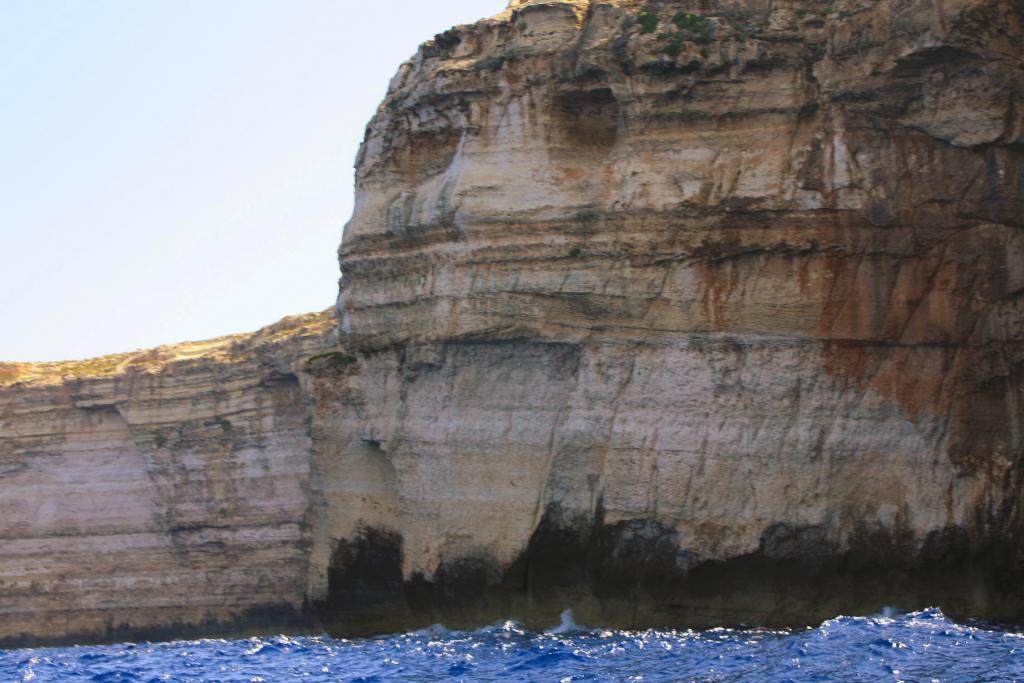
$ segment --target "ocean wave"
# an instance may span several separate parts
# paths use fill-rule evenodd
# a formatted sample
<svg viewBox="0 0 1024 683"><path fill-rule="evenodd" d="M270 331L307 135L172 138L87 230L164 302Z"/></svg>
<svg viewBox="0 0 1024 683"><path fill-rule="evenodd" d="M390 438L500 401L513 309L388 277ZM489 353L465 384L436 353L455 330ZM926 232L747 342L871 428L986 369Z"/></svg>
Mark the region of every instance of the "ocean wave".
<svg viewBox="0 0 1024 683"><path fill-rule="evenodd" d="M465 681L677 681L739 683L835 681L1002 682L1024 680L1024 633L980 624L955 622L936 608L903 614L894 609L868 616L840 616L808 629L781 630L730 628L705 630L622 630L591 628L576 623L570 610L564 611L560 623L543 632L531 632L515 621L504 621L473 631L455 631L438 624L422 630L376 638L341 640L325 636L299 637L280 636L237 640L208 640L8 651L0 653L0 681L111 683L115 682L262 683L300 680L314 682Z"/></svg>

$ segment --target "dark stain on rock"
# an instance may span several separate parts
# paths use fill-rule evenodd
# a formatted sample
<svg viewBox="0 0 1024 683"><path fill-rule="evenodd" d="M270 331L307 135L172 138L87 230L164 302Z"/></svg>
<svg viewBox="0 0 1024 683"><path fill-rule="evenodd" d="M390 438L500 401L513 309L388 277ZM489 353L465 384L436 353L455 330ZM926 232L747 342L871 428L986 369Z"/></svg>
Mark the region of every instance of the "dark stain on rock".
<svg viewBox="0 0 1024 683"><path fill-rule="evenodd" d="M835 555L835 547L828 537L827 529L818 525L809 525L801 526L782 523L770 526L761 536L761 553L768 559L778 561L800 561L811 567L820 567Z"/></svg>
<svg viewBox="0 0 1024 683"><path fill-rule="evenodd" d="M346 539L339 542L332 556L328 572L328 594L325 607L331 615L342 615L367 608L396 602L403 598L402 553L402 539L397 533L366 526L354 539Z"/></svg>
<svg viewBox="0 0 1024 683"><path fill-rule="evenodd" d="M824 526L777 524L766 529L756 552L726 560L695 563L677 530L656 520L640 519L604 524L601 510L589 517L550 505L521 556L504 570L488 555L448 559L430 579L418 573L403 584L399 575L401 541L393 534L368 530L356 542L339 549L341 565L331 573L331 594L323 620L338 634L366 633L367 622L384 631L409 629L439 621L453 627L468 628L511 617L537 629L555 624L562 608L573 607L578 621L612 627L704 627L750 623L773 627L812 625L839 614L856 615L876 613L888 605L908 610L937 605L952 616L1018 622L1024 614L1024 601L1016 588L1024 577L1020 553L975 530L951 526L918 540L907 528L862 527L854 530L841 551Z"/></svg>
<svg viewBox="0 0 1024 683"><path fill-rule="evenodd" d="M521 580L515 582L526 590L532 590L583 585L587 579L586 557L593 537L594 523L588 515L580 514L571 515L558 506L549 505L538 526L532 535L524 554L514 566L521 574Z"/></svg>
<svg viewBox="0 0 1024 683"><path fill-rule="evenodd" d="M636 601L641 596L656 596L666 593L680 576L684 575L689 565L688 554L680 548L679 534L675 529L655 520L638 519L622 521L611 525L603 524L599 526L588 556L589 574L593 592L599 597L612 598L628 596Z"/></svg>
<svg viewBox="0 0 1024 683"><path fill-rule="evenodd" d="M263 605L243 610L235 618L220 620L205 619L191 622L181 622L170 620L158 626L134 627L127 618L124 622L108 621L105 629L91 630L54 636L42 636L26 634L7 636L0 639L0 649L97 645L131 642L153 642L207 638L239 639L260 635L269 636L285 632L296 635L314 632L314 612L306 606L298 609L288 605Z"/></svg>
<svg viewBox="0 0 1024 683"><path fill-rule="evenodd" d="M430 579L418 572L405 584L404 595L412 614L427 617L427 621L437 621L449 614L487 612L502 613L502 608L488 610L488 602L495 592L492 588L501 584L502 576L499 565L492 557L482 556L460 557L444 562Z"/></svg>

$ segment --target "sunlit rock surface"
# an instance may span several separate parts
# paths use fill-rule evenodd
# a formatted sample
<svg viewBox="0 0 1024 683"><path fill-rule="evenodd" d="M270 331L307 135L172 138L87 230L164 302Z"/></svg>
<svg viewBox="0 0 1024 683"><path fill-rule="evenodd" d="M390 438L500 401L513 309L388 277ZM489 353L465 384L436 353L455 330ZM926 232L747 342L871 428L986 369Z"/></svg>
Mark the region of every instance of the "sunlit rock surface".
<svg viewBox="0 0 1024 683"><path fill-rule="evenodd" d="M1024 260L1024 8L1018 0L652 2L513 2L500 16L439 34L400 69L368 131L357 164L356 208L340 251L344 280L335 318L306 316L250 337L120 357L100 365L0 366L0 639L100 638L164 627L171 634L236 624L280 630L288 622L346 633L391 632L440 621L455 627L511 617L548 626L569 606L581 623L625 626L818 623L827 617L938 605L953 616L1024 618L1022 393Z"/></svg>
<svg viewBox="0 0 1024 683"><path fill-rule="evenodd" d="M0 642L8 644L136 637L171 637L234 628L269 628L303 621L310 531L306 522L311 455L309 398L301 386L306 360L326 348L335 317L326 313L293 317L257 333L72 363L0 364Z"/></svg>
<svg viewBox="0 0 1024 683"><path fill-rule="evenodd" d="M373 562L395 568L371 593L442 615L478 610L483 603L528 614L573 605L586 623L793 623L896 604L988 617L1021 616L1021 380L1024 273L1024 58L1020 2L720 2L520 2L493 20L441 34L401 68L368 131L357 168L357 207L342 244L341 327L361 360L339 394L330 450L316 453L326 477L338 477L315 502L314 576L336 578L313 588L341 613L367 597L346 587Z"/></svg>

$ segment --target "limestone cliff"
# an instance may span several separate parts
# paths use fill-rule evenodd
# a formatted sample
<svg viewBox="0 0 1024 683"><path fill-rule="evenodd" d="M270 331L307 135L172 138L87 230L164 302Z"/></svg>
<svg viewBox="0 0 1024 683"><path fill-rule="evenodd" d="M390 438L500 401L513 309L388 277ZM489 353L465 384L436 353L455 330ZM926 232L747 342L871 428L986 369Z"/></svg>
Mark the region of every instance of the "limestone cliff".
<svg viewBox="0 0 1024 683"><path fill-rule="evenodd" d="M1024 618L1022 403L1024 399L1024 5L1018 0L571 0L514 3L499 16L439 34L400 69L368 130L357 164L356 208L339 251L344 277L337 316L299 317L257 334L78 364L0 368L0 639L42 640L247 624L282 629L289 619L352 633L399 629L436 621L465 626L510 616L543 626L571 606L582 623L618 625L798 624L848 613L939 605L955 616Z"/></svg>
<svg viewBox="0 0 1024 683"><path fill-rule="evenodd" d="M321 471L340 473L315 504L314 575L328 578L313 591L339 608L385 600L452 619L462 610L554 615L567 604L592 623L810 623L837 613L937 603L956 615L1021 617L1022 369L1024 266L1024 4L1005 0L516 2L500 17L440 34L401 69L368 130L357 167L357 206L340 251L345 278L338 305L342 329L360 358L338 395L329 449L316 452ZM351 582L371 565L391 579L371 586Z"/></svg>
<svg viewBox="0 0 1024 683"><path fill-rule="evenodd" d="M309 546L308 507L311 409L299 378L331 358L316 358L329 344L335 317L327 313L294 317L252 335L243 335L73 363L0 364L0 643L77 642L114 638L163 637L251 628L278 629L304 623Z"/></svg>

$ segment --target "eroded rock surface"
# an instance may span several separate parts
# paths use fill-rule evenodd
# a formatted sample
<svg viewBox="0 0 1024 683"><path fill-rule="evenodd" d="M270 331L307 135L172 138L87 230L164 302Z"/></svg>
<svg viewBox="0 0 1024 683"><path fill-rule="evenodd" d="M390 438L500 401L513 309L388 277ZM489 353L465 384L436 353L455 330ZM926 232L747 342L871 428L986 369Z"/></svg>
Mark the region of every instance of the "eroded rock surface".
<svg viewBox="0 0 1024 683"><path fill-rule="evenodd" d="M326 313L292 317L257 333L72 363L0 364L0 643L77 642L116 638L173 637L257 628L277 630L305 622L309 540L308 513L312 410L299 378L331 358L315 359L329 344L335 316Z"/></svg>
<svg viewBox="0 0 1024 683"><path fill-rule="evenodd" d="M498 18L440 34L400 70L367 133L357 169L357 207L342 244L341 326L361 358L337 397L330 452L317 452L323 471L340 473L315 506L314 575L325 578L312 594L343 610L369 602L346 589L365 556L402 578L367 588L378 600L447 620L491 610L550 620L567 605L591 623L675 624L812 622L842 612L939 604L954 614L1009 618L1021 616L1021 404L1024 193L1024 5L1003 0L940 2L613 2L517 2Z"/></svg>
<svg viewBox="0 0 1024 683"><path fill-rule="evenodd" d="M394 631L439 621L455 627L510 617L547 627L569 606L581 623L631 626L814 623L836 615L938 605L952 615L1020 620L1024 615L1022 384L1024 325L1024 7L1019 0L699 0L514 2L502 15L438 35L401 68L368 131L357 165L356 208L340 251L344 277L337 316L303 317L249 337L61 366L0 366L0 639L44 639L249 624L280 630L291 619L348 633Z"/></svg>

